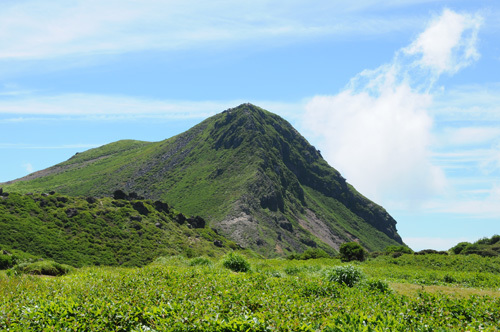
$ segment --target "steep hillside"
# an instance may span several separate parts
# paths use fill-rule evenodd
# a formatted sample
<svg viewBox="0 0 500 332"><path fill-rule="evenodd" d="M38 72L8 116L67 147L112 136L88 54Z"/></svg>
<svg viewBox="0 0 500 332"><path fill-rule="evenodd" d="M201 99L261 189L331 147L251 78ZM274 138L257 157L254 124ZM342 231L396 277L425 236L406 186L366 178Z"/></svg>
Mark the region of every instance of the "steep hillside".
<svg viewBox="0 0 500 332"><path fill-rule="evenodd" d="M288 122L276 115L250 104L244 104L207 119L184 133L161 142L120 141L78 154L67 161L6 185L7 190L20 192L53 190L70 195L90 195L102 197L117 189L136 192L145 198L166 200L186 213L203 216L212 226L242 246L251 248L269 256L304 250L309 247L319 247L332 253L343 242L357 240L369 250L382 250L385 246L403 243L395 228L396 222L384 209L361 195L334 169L328 165L319 152L304 139Z"/></svg>
<svg viewBox="0 0 500 332"><path fill-rule="evenodd" d="M201 218L187 218L161 201L141 200L134 197L120 196L100 198L88 197L70 197L58 194L34 194L24 195L12 193L0 195L0 248L15 249L74 266L93 265L108 265L141 266L162 255L183 254L188 256L203 255L219 255L226 251L238 248L235 243L227 240L206 226Z"/></svg>

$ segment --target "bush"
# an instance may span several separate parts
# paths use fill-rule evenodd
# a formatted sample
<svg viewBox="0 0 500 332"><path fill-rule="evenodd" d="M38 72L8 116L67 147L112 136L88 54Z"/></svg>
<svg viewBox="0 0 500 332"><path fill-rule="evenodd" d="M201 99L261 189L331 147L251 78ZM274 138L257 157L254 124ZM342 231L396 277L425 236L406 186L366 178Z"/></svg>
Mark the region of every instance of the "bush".
<svg viewBox="0 0 500 332"><path fill-rule="evenodd" d="M365 278L363 272L359 269L351 265L347 265L345 266L338 266L328 270L325 273L325 278L327 281L334 282L345 285L349 287L353 287L358 282Z"/></svg>
<svg viewBox="0 0 500 332"><path fill-rule="evenodd" d="M344 262L349 262L355 260L360 261L364 261L366 257L367 254L363 247L358 243L356 242L346 242L348 243L343 243L340 247L339 252L341 261Z"/></svg>
<svg viewBox="0 0 500 332"><path fill-rule="evenodd" d="M13 266L13 260L11 255L6 255L0 254L0 270L7 269Z"/></svg>
<svg viewBox="0 0 500 332"><path fill-rule="evenodd" d="M455 254L461 254L464 249L468 246L472 244L468 242L460 242L449 250Z"/></svg>
<svg viewBox="0 0 500 332"><path fill-rule="evenodd" d="M388 283L382 280L376 279L370 279L366 281L366 285L369 290L378 292L383 293L391 293L392 291L390 288Z"/></svg>
<svg viewBox="0 0 500 332"><path fill-rule="evenodd" d="M232 252L227 255L224 258L222 263L224 267L229 269L235 272L247 272L251 270L250 265L248 261L242 256Z"/></svg>
<svg viewBox="0 0 500 332"><path fill-rule="evenodd" d="M409 254L413 254L413 250L410 248L406 246L402 246L392 245L387 247L386 246L385 252L388 253L394 253Z"/></svg>

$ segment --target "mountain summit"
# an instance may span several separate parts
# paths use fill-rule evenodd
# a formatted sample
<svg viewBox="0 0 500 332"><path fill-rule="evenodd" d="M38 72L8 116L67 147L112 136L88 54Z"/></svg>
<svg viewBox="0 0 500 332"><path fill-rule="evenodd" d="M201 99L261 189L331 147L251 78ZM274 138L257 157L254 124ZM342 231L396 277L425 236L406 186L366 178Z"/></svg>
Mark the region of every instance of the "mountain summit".
<svg viewBox="0 0 500 332"><path fill-rule="evenodd" d="M403 243L396 229L396 221L381 207L358 193L335 169L328 165L319 152L286 121L280 117L251 104L242 104L207 119L184 133L160 142L120 141L77 154L67 161L8 184L5 188L12 191L55 191L70 195L106 196L119 189L152 199L161 199L188 213L204 217L215 230L237 242L240 246L250 248L267 256L280 255L313 247L318 247L330 252L339 248L341 242L358 241L369 250L382 250L385 246Z"/></svg>

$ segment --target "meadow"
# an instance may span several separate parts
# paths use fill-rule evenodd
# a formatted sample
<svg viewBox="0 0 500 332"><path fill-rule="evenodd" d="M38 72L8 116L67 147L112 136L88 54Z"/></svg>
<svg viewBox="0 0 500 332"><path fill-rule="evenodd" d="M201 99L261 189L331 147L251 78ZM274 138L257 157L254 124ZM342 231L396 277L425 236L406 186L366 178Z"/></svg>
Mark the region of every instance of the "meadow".
<svg viewBox="0 0 500 332"><path fill-rule="evenodd" d="M0 271L0 330L7 331L231 331L498 331L500 318L500 258L494 257L448 255L403 255L399 257L382 256L362 262L341 263L338 259L331 258L300 260L246 258L237 254L229 254L220 258L199 257L190 259L178 256L160 258L141 268L101 267L85 267L71 270L68 274L56 277L29 275L14 270Z"/></svg>

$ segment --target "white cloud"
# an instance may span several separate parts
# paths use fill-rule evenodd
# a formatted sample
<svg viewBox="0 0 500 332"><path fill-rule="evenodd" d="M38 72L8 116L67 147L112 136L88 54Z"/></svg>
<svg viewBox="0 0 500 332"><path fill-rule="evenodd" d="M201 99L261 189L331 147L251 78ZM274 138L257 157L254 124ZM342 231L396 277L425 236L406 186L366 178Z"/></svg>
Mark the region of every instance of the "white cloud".
<svg viewBox="0 0 500 332"><path fill-rule="evenodd" d="M500 139L500 127L483 126L485 127L471 127L449 128L444 128L440 142L441 144L450 145L457 145L462 147L469 145L475 145L494 142L496 140Z"/></svg>
<svg viewBox="0 0 500 332"><path fill-rule="evenodd" d="M465 14L460 14L446 9L439 18L435 19L424 32L420 34L414 42L402 51L407 55L416 55L421 57L414 63L423 68L427 68L434 72L436 76L446 73L452 74L471 63L479 58L479 54L476 48L478 30L482 23L482 18L478 15L473 16Z"/></svg>
<svg viewBox="0 0 500 332"><path fill-rule="evenodd" d="M240 1L236 2L227 0L204 2L189 0L158 1L154 0L133 1L129 0L116 0L100 1L96 0L58 1L27 0L2 3L0 14L0 59L30 59L49 58L72 55L82 55L150 50L167 50L206 46L215 43L239 43L273 41L275 37L297 39L329 35L376 34L413 28L415 20L410 16L386 18L382 15L362 15L362 11L370 11L374 6L374 1L358 1L356 6L346 2L319 1L312 7L308 1L276 1L271 4L265 0ZM396 3L383 8L400 5Z"/></svg>
<svg viewBox="0 0 500 332"><path fill-rule="evenodd" d="M426 30L409 46L397 52L392 62L373 70L365 70L351 80L345 90L334 96L316 96L306 105L305 124L324 139L322 150L327 160L335 167L360 191L373 199L384 202L405 202L412 205L419 204L437 193L443 192L447 185L443 170L432 163L431 145L434 140L432 133L433 120L429 112L433 101L432 87L437 77L444 72L451 74L468 64L478 56L475 46L477 32L481 21L480 17L459 14L446 9L441 16L431 21Z"/></svg>

